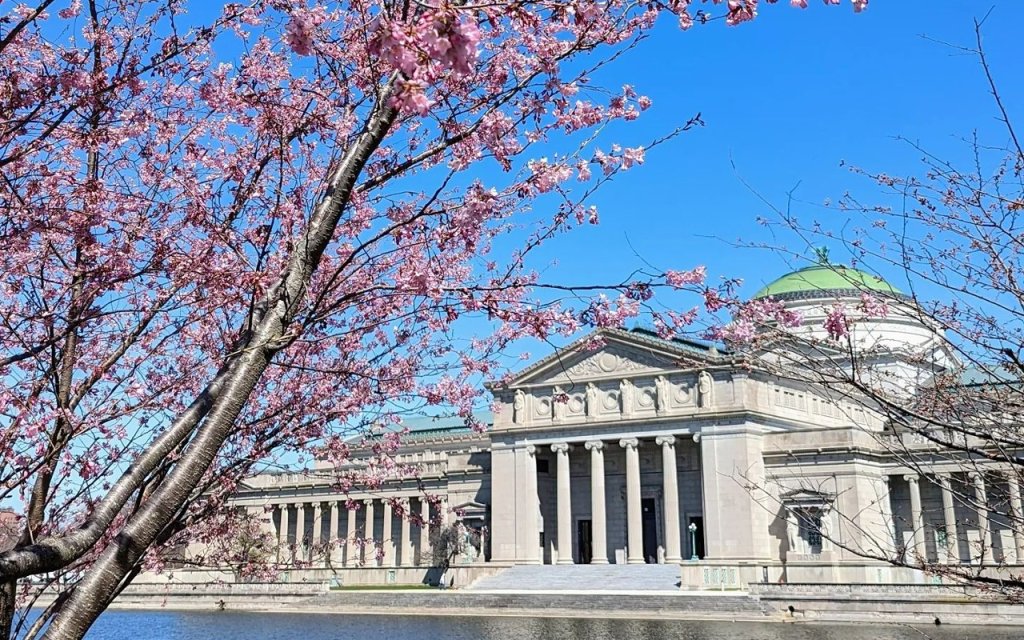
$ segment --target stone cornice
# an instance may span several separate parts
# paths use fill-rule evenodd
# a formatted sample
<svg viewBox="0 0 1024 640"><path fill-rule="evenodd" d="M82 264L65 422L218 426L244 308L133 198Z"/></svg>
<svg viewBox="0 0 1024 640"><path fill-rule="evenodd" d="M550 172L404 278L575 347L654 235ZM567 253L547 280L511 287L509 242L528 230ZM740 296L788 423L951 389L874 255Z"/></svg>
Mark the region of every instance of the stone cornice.
<svg viewBox="0 0 1024 640"><path fill-rule="evenodd" d="M515 388L532 388L526 380L541 374L568 358L583 351L583 347L596 339L602 339L607 343L617 343L621 345L641 348L672 361L687 359L694 361L694 366L678 369L683 372L697 368L727 365L732 359L731 355L715 351L698 349L695 344L677 343L647 335L644 333L611 328L603 328L592 332L530 365L516 374L508 383L489 381L483 386L492 392ZM612 375L608 379L618 379L622 375ZM552 386L550 381L539 386ZM667 373L673 370L665 369L662 373Z"/></svg>

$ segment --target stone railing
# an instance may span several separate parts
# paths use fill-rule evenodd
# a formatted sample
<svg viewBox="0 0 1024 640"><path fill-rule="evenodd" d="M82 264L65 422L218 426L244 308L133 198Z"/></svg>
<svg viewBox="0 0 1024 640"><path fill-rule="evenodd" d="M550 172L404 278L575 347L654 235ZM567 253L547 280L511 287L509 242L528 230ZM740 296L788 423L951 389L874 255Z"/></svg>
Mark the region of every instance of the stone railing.
<svg viewBox="0 0 1024 640"><path fill-rule="evenodd" d="M177 596L263 596L291 596L298 595L311 596L327 592L329 588L328 582L257 583L221 583L217 582L195 583L170 581L165 584L156 583L136 584L128 585L121 594L125 596L158 595Z"/></svg>
<svg viewBox="0 0 1024 640"><path fill-rule="evenodd" d="M334 480L335 474L329 471L319 470L311 472L290 472L257 476L246 481L253 489L269 489L287 486L309 486L330 485ZM448 464L446 460L431 460L402 462L398 467L403 471L399 473L393 473L383 479L387 481L401 480L419 477L442 476L446 474L448 469ZM366 466L354 462L349 469L357 472ZM343 468L338 471L344 472L347 468Z"/></svg>
<svg viewBox="0 0 1024 640"><path fill-rule="evenodd" d="M833 584L793 583L784 584L764 583L753 583L749 585L750 593L765 598L788 598L797 597L811 599L829 599L870 600L874 599L944 600L982 600L1001 601L1006 598L998 594L981 590L971 586L958 584L861 584L857 583Z"/></svg>

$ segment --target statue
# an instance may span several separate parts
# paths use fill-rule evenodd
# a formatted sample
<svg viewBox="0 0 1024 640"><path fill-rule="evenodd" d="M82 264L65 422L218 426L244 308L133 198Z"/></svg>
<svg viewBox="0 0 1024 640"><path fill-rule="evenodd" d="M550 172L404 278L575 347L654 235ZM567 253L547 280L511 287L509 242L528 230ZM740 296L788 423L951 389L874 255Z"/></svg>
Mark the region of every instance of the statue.
<svg viewBox="0 0 1024 640"><path fill-rule="evenodd" d="M698 394L698 403L700 407L705 408L712 406L713 402L714 381L711 375L705 371L701 371L698 377L698 382L697 386Z"/></svg>
<svg viewBox="0 0 1024 640"><path fill-rule="evenodd" d="M801 552L798 548L799 530L799 523L795 512L791 510L787 510L787 526L788 548L788 553L795 554Z"/></svg>
<svg viewBox="0 0 1024 640"><path fill-rule="evenodd" d="M821 510L819 514L820 523L818 528L821 538L821 550L824 552L831 551L832 547L831 540L832 531L831 530L831 510Z"/></svg>
<svg viewBox="0 0 1024 640"><path fill-rule="evenodd" d="M620 383L620 389L621 411L623 416L631 416L632 414L634 403L634 387L630 380L624 379Z"/></svg>
<svg viewBox="0 0 1024 640"><path fill-rule="evenodd" d="M524 392L520 389L515 391L513 403L513 423L517 424L521 424L525 423L525 413L526 397Z"/></svg>
<svg viewBox="0 0 1024 640"><path fill-rule="evenodd" d="M553 390L552 405L552 409L553 413L552 417L553 421L562 421L565 416L567 400L567 396L564 390L559 386L555 386Z"/></svg>
<svg viewBox="0 0 1024 640"><path fill-rule="evenodd" d="M600 411L599 398L600 393L598 387L593 383L588 383L586 390L586 415L589 417L596 417Z"/></svg>
<svg viewBox="0 0 1024 640"><path fill-rule="evenodd" d="M668 410L670 387L668 380L664 375L659 375L655 380L657 409L658 413L663 413Z"/></svg>

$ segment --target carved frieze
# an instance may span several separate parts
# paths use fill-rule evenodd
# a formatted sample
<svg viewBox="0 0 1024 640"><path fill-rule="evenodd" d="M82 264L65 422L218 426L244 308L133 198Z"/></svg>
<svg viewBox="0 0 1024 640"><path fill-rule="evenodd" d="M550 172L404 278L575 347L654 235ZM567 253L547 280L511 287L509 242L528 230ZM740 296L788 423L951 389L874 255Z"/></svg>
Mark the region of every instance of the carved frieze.
<svg viewBox="0 0 1024 640"><path fill-rule="evenodd" d="M559 380L570 380L575 381L654 371L674 366L671 361L638 350L614 349L608 348L585 356L581 359L562 370L553 371L547 379L552 381Z"/></svg>
<svg viewBox="0 0 1024 640"><path fill-rule="evenodd" d="M662 369L638 374L599 378L589 381L564 381L512 390L504 398L510 411L507 420L516 425L571 424L625 420L637 420L690 414L696 411L716 411L734 404L734 386L731 380L716 379L710 371L674 371ZM611 359L605 363L605 368L612 368Z"/></svg>

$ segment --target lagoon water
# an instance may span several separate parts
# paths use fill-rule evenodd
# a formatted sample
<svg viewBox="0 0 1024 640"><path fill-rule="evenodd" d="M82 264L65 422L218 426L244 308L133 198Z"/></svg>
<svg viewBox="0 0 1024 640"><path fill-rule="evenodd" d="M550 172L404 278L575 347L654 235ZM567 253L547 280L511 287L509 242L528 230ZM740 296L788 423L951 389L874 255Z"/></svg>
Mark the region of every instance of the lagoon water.
<svg viewBox="0 0 1024 640"><path fill-rule="evenodd" d="M1015 640L1023 635L1020 628L1001 627L923 626L858 624L854 625L591 619L561 618L379 616L324 614L246 613L240 612L109 611L102 616L87 636L88 640L467 640L621 640L925 640Z"/></svg>

